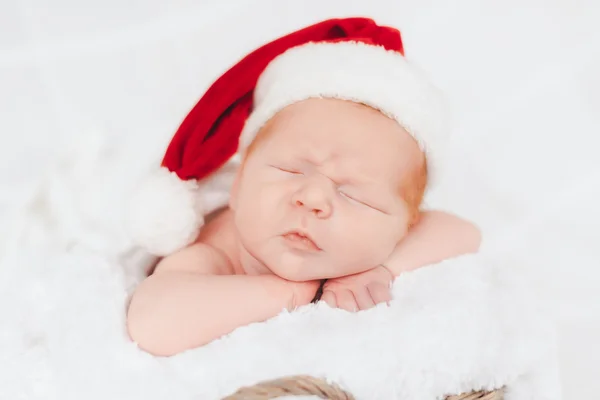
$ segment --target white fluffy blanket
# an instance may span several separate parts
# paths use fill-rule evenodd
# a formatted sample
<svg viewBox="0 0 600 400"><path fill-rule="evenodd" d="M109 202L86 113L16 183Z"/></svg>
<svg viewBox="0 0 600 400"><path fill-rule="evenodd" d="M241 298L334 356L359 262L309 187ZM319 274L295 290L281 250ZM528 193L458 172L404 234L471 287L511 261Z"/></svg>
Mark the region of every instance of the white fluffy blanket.
<svg viewBox="0 0 600 400"><path fill-rule="evenodd" d="M558 262L550 249L563 248L565 237L557 230L573 218L588 221L599 197L597 149L592 141L598 126L600 55L592 29L597 13L565 1L538 4L507 1L483 8L478 1L420 7L395 2L376 10L367 9L366 2L329 2L307 15L300 3L285 11L274 1L262 7L244 3L217 26L208 25L195 37L174 18L164 25L139 28L150 40L178 42L173 51L193 64L195 52L210 50L204 39L218 30L258 28L247 20L251 12L282 16L241 45L238 37L222 36L212 61L204 61L204 78L193 81L197 71L174 65L155 67L156 58L137 66L136 72L146 71L148 79L165 82L164 91L147 91L145 98L163 98L156 110L179 100L176 112L139 111L149 121L138 130L77 130L67 139L71 145L41 169L39 183L11 214L13 224L4 224L0 250L0 399L195 399L216 399L259 380L300 373L329 377L362 399L431 399L474 389L508 386L507 400L560 399L554 328L548 316L550 297L539 297L546 267ZM122 226L123 201L132 185L147 168L157 162L174 126L214 76L258 42L326 16L368 14L403 27L408 53L425 65L457 105L457 133L454 148L454 167L447 172L447 187L432 195L429 201L477 220L487 238L482 252L418 270L396 280L393 305L355 314L313 306L244 328L207 346L168 359L154 358L140 351L126 336L124 316L127 299L151 259L133 249ZM104 106L134 107L117 84ZM529 246L531 237L543 237L545 253ZM121 47L136 42L130 31L123 31L124 41L113 38ZM74 97L68 109L89 111ZM112 61L119 72L124 52ZM103 63L96 70L102 83ZM163 38L156 31L161 27L168 31ZM194 20L182 12L181 22ZM120 120L133 126L140 120ZM186 88L175 94L168 87Z"/></svg>
<svg viewBox="0 0 600 400"><path fill-rule="evenodd" d="M167 359L154 358L136 348L126 335L124 317L127 296L140 277L149 260L131 250L118 225L89 219L103 205L108 213L97 213L108 219L113 204L103 202L117 193L117 179L111 180L111 189L88 182L88 173L101 179L116 163L107 153L85 154L86 146L79 148L80 160L64 158L19 218L21 231L13 230L3 254L1 320L9 322L0 341L5 383L0 386L0 398L86 399L218 399L245 385L285 375L304 374L327 377L351 391L359 399L434 399L471 390L508 386L508 399L559 399L553 327L536 306L529 287L505 264L511 261L489 246L480 254L454 259L407 274L396 280L392 305L354 314L322 305L305 307L293 313L284 313L269 321L238 329L232 334L207 346ZM96 169L86 171L84 162ZM98 142L91 149L103 149ZM112 225L113 231L101 230Z"/></svg>
<svg viewBox="0 0 600 400"><path fill-rule="evenodd" d="M23 398L218 399L245 385L285 375L306 374L327 377L354 393L358 399L438 399L445 395L508 386L507 400L560 398L553 326L539 307L528 285L514 269L514 260L503 241L489 240L480 254L457 258L404 275L395 282L393 305L355 314L321 305L305 307L293 313L283 314L267 322L245 327L207 346L167 359L156 359L140 351L127 337L124 321L127 298L151 260L133 249L121 225L122 203L130 183L136 179L134 167L126 171L128 146L109 144L91 131L83 142L75 144L48 173L5 238L0 281L4 298L0 306L3 321L9 321L0 341L5 384L0 386L2 398Z"/></svg>

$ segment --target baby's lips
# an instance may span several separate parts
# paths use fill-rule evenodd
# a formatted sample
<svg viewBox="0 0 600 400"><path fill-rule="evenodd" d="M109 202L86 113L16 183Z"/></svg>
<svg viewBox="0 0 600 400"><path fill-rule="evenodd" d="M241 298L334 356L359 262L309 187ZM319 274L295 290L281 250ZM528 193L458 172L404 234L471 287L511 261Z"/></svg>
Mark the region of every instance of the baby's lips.
<svg viewBox="0 0 600 400"><path fill-rule="evenodd" d="M322 250L314 240L307 234L301 231L295 230L285 233L283 236L290 244L302 250L322 251Z"/></svg>

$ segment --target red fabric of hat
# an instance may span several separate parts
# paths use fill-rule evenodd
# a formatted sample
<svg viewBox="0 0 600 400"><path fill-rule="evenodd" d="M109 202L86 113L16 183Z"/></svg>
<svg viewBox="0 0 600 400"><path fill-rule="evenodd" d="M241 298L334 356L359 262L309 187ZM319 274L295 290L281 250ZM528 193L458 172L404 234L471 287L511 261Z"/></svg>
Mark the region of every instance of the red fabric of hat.
<svg viewBox="0 0 600 400"><path fill-rule="evenodd" d="M249 54L224 74L211 86L186 117L174 136L165 154L162 165L170 171L175 173L183 180L193 179L200 180L216 171L234 155L238 148L239 138L245 123L253 108L253 92L260 75L270 62L290 48L312 42L329 42L352 41L375 45L404 54L400 32L394 28L377 25L373 20L366 18L347 18L345 19L332 19L321 22L284 36L261 47Z"/></svg>
<svg viewBox="0 0 600 400"><path fill-rule="evenodd" d="M284 107L309 98L335 98L369 105L396 121L412 135L427 156L430 186L435 179L438 164L446 144L448 130L445 116L445 107L440 94L418 67L404 57L403 43L398 29L378 25L370 18L346 18L327 20L296 31L264 45L253 51L224 73L206 92L185 118L168 147L161 167L149 174L133 192L127 224L132 240L153 254L166 255L184 247L196 239L207 215L227 204L240 160L241 150L248 146L265 123Z"/></svg>

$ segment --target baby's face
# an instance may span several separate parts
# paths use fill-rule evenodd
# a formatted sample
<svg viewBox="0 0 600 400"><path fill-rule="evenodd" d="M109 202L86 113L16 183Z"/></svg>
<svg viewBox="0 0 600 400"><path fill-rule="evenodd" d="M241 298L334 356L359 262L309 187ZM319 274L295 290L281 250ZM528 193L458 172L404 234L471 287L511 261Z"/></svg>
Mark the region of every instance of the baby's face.
<svg viewBox="0 0 600 400"><path fill-rule="evenodd" d="M287 279L298 281L332 278L365 271L385 262L397 244L407 232L411 216L410 210L402 195L407 180L423 163L423 156L416 142L399 124L369 107L339 100L323 99L310 99L290 106L280 112L268 123L250 148L232 192L231 206L234 211L236 229L243 247L250 256L273 273Z"/></svg>

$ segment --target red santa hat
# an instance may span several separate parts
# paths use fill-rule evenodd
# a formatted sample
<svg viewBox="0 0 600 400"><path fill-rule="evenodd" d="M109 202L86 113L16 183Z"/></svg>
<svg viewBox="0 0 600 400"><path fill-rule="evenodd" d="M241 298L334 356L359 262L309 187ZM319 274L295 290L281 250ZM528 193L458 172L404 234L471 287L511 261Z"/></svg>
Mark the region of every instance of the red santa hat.
<svg viewBox="0 0 600 400"><path fill-rule="evenodd" d="M129 226L134 242L157 256L167 255L193 242L197 237L206 215L227 204L230 189L241 154L264 124L279 111L292 103L315 97L344 99L369 105L395 120L413 136L427 155L431 186L435 178L438 150L444 147L447 126L444 107L438 90L432 86L420 71L405 58L400 32L395 28L378 25L367 17L326 20L279 38L251 52L214 82L186 117L170 142L161 166L135 190L129 213Z"/></svg>

